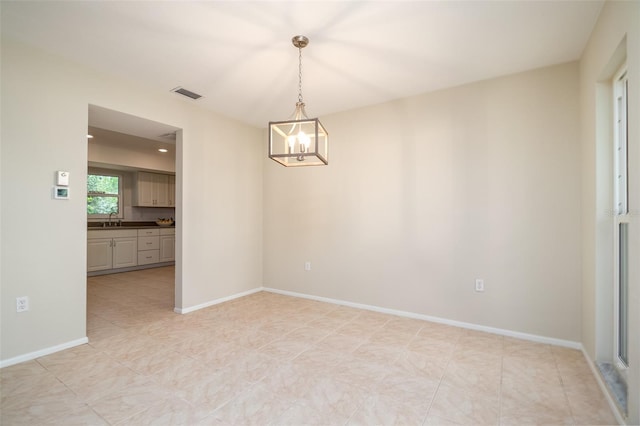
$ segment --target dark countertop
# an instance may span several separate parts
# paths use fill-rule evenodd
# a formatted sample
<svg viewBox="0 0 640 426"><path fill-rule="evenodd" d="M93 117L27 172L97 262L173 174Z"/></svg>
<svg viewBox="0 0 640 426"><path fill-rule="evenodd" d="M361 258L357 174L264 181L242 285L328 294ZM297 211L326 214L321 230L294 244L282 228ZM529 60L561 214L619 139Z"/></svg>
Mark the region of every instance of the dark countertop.
<svg viewBox="0 0 640 426"><path fill-rule="evenodd" d="M155 221L132 221L128 222L122 222L120 226L116 226L117 222L113 222L113 226L103 226L103 222L87 222L88 230L108 230L131 229L136 229L159 228L159 229L166 228L170 229L175 227L175 223L170 226L161 226L155 223Z"/></svg>

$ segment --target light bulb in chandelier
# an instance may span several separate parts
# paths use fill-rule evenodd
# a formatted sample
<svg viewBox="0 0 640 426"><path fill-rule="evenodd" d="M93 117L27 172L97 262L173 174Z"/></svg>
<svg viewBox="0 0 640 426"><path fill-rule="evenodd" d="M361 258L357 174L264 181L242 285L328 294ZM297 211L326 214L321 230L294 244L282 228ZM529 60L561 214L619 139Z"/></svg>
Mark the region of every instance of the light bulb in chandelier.
<svg viewBox="0 0 640 426"><path fill-rule="evenodd" d="M297 137L300 147L301 152L305 152L308 150L311 141L309 136L307 136L302 130L298 133Z"/></svg>
<svg viewBox="0 0 640 426"><path fill-rule="evenodd" d="M289 147L289 153L294 152L295 148L296 140L297 139L296 135L289 135L287 138L288 143Z"/></svg>

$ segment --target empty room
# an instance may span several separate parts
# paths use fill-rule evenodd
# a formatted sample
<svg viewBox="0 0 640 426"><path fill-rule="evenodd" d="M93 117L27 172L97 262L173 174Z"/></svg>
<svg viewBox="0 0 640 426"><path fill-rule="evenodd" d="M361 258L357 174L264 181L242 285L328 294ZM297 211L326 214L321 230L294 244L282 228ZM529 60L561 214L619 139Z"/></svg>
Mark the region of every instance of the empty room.
<svg viewBox="0 0 640 426"><path fill-rule="evenodd" d="M265 424L319 425L556 424L640 424L640 2L636 1L119 1L72 2L54 1L1 1L0 216L0 424L174 425Z"/></svg>

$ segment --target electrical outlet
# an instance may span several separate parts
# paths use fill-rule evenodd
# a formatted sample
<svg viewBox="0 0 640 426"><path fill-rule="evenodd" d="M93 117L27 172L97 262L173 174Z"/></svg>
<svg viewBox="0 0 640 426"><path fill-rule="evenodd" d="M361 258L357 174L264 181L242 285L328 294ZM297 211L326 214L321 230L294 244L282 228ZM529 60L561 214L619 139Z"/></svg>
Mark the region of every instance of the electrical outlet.
<svg viewBox="0 0 640 426"><path fill-rule="evenodd" d="M310 271L311 269L311 263L310 261L306 261L304 265L305 271Z"/></svg>
<svg viewBox="0 0 640 426"><path fill-rule="evenodd" d="M482 279L476 279L475 282L475 291L478 292L484 292L484 280Z"/></svg>
<svg viewBox="0 0 640 426"><path fill-rule="evenodd" d="M29 302L28 297L24 296L22 297L17 297L16 300L16 311L19 312L24 312L29 310Z"/></svg>

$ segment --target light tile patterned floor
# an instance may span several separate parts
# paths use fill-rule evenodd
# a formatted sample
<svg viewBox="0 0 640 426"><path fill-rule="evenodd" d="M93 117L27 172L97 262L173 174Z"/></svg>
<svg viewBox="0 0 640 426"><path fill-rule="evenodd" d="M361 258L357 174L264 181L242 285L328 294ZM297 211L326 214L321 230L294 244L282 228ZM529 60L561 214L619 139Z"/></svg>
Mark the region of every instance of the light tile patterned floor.
<svg viewBox="0 0 640 426"><path fill-rule="evenodd" d="M581 352L421 321L263 292L184 315L173 314L173 267L88 278L88 336L91 343L1 370L1 425L97 425L108 424L131 425L221 425L225 424L286 425L434 425L438 424L509 425L538 424L615 424L615 420Z"/></svg>

